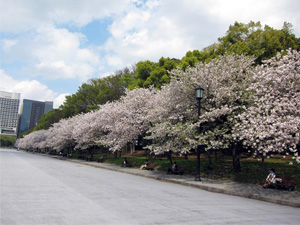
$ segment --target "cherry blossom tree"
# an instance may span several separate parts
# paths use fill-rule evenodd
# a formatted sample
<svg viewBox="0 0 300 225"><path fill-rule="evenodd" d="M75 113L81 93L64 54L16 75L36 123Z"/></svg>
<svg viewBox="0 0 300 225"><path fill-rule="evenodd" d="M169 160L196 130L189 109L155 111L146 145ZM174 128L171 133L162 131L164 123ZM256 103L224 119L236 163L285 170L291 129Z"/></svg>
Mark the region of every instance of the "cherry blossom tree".
<svg viewBox="0 0 300 225"><path fill-rule="evenodd" d="M33 131L34 139L34 140L32 144L34 149L35 148L42 150L40 149L45 149L47 146L47 138L49 134L49 130L39 130L34 132Z"/></svg>
<svg viewBox="0 0 300 225"><path fill-rule="evenodd" d="M103 107L97 114L102 114L97 121L98 125L105 124L103 127L102 132L104 131L105 135L101 135L98 142L104 145L109 147L111 151L120 151L128 143L133 143L139 136L144 134L148 129L151 122L150 117L147 116L149 111L151 111L155 106L155 102L153 102L153 97L156 92L153 88L146 89L140 88L141 89L127 90L126 95L121 98L120 101Z"/></svg>
<svg viewBox="0 0 300 225"><path fill-rule="evenodd" d="M185 154L189 152L196 144L195 138L196 124L191 123L191 117L195 122L196 118L194 112L195 112L196 100L193 98L194 94L190 95L190 91L185 85L174 78L174 79L170 84L166 85L152 97L152 102L155 103L154 107L146 113L149 121L151 121L152 126L148 129L146 139L151 140L151 143L146 148L150 149L153 153L157 155L165 153L176 153Z"/></svg>
<svg viewBox="0 0 300 225"><path fill-rule="evenodd" d="M161 98L159 102L160 106L160 123L156 123L156 126L150 130L151 134L149 138L164 140L162 139L173 137L172 149L168 149L171 141L159 142L162 145L153 144L149 147L158 154L163 151L171 150L175 152L184 153L188 152L187 148L182 148L181 143L189 143L189 148L195 148L198 144L204 146L206 150L231 147L238 152L237 143L233 137L233 127L237 121L235 117L245 110L249 103L246 90L252 80L253 72L253 59L242 55L225 55L206 64L200 63L183 71L179 69L171 71L172 78L170 84L163 87L160 94ZM197 102L195 98L195 89L201 86L204 90L204 95L202 101L202 115L197 119ZM197 135L196 129L201 122L201 135Z"/></svg>
<svg viewBox="0 0 300 225"><path fill-rule="evenodd" d="M104 142L104 136L108 135L111 130L114 130L114 123L118 110L117 105L120 103L116 102L107 103L101 106L99 110L94 111L81 115L77 121L77 126L75 126L72 132L73 137L76 142L75 149L88 149L92 147L97 146L104 145L108 146L110 145Z"/></svg>
<svg viewBox="0 0 300 225"><path fill-rule="evenodd" d="M16 143L16 147L23 149L41 149L45 148L48 134L48 130L38 130L40 131L36 131L25 136L21 139L18 139L18 142Z"/></svg>
<svg viewBox="0 0 300 225"><path fill-rule="evenodd" d="M239 116L239 123L237 123L235 128L237 138L244 141L244 144L256 149L258 153L265 155L270 152L283 152L283 151L295 153L297 158L297 162L299 162L298 151L299 151L300 123L300 72L299 68L300 64L300 52L289 50L285 52L278 53L276 57L266 61L261 67L257 68L251 84L247 90L252 93L251 100L254 104L246 111Z"/></svg>
<svg viewBox="0 0 300 225"><path fill-rule="evenodd" d="M153 108L154 104L152 101L152 97L156 92L153 88L145 89L141 88L130 91L128 89L125 96L118 101L104 104L100 106L100 109L92 112L80 115L76 121L77 125L73 126L72 137L76 143L76 148L81 149L85 149L97 145L103 145L108 147L112 152L119 151L130 142L132 143L142 134L148 129L150 121L146 113Z"/></svg>
<svg viewBox="0 0 300 225"><path fill-rule="evenodd" d="M76 126L78 121L81 116L82 115L78 115L67 119L63 119L53 125L50 133L49 134L47 141L47 145L55 150L59 152L66 148L73 149L71 148L75 146L75 141L73 137L72 132Z"/></svg>
<svg viewBox="0 0 300 225"><path fill-rule="evenodd" d="M28 150L33 148L32 142L33 138L33 133L32 133L25 135L22 139L18 139L18 142L16 142L16 147L21 149Z"/></svg>
<svg viewBox="0 0 300 225"><path fill-rule="evenodd" d="M71 134L76 144L75 149L86 149L92 146L96 145L94 139L97 135L93 129L92 131L92 126L95 122L97 118L97 113L94 111L79 115L78 116L73 127L72 134Z"/></svg>
<svg viewBox="0 0 300 225"><path fill-rule="evenodd" d="M148 131L151 135L147 139L152 139L152 144L147 146L149 149L157 155L167 152L176 152L182 154L186 154L190 152L190 151L197 143L194 137L195 135L195 125L187 122L185 123L180 123L174 124L170 122L166 121L166 122L157 123L154 127L151 127Z"/></svg>

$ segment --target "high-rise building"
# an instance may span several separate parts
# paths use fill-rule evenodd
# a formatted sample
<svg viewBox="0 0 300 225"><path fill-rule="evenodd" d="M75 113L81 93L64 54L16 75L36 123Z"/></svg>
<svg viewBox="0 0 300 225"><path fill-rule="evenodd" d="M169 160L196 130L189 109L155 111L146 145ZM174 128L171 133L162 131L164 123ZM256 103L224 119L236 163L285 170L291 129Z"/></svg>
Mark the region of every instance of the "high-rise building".
<svg viewBox="0 0 300 225"><path fill-rule="evenodd" d="M35 127L38 123L41 117L53 109L53 102L45 101L47 102L36 101L32 100L24 99L21 108L21 112L19 126L18 134L20 134L26 131Z"/></svg>
<svg viewBox="0 0 300 225"><path fill-rule="evenodd" d="M15 93L0 91L0 134L11 135L16 135L18 122L18 114L20 99L20 93Z"/></svg>

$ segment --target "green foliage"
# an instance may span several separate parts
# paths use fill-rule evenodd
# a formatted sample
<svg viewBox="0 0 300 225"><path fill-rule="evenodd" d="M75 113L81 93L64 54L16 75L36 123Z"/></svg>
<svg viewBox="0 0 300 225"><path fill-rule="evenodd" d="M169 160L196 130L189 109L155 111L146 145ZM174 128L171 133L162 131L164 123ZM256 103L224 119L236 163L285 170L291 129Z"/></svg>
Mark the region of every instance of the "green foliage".
<svg viewBox="0 0 300 225"><path fill-rule="evenodd" d="M99 105L104 104L107 102L112 101L118 100L125 92L126 87L131 81L131 75L128 73L122 74L118 74L98 79L92 79L87 83L81 85L76 93L70 96L67 96L65 102L60 108L62 112L62 117L64 118L73 116L81 113L85 113L99 108Z"/></svg>
<svg viewBox="0 0 300 225"><path fill-rule="evenodd" d="M128 87L132 82L133 78L133 74L129 73L125 73L121 78L120 80L122 85L126 87Z"/></svg>
<svg viewBox="0 0 300 225"><path fill-rule="evenodd" d="M13 146L15 143L17 138L13 136L0 135L0 147L13 147Z"/></svg>
<svg viewBox="0 0 300 225"><path fill-rule="evenodd" d="M136 70L135 77L138 79L145 80L150 76L152 71L153 71L156 66L156 64L148 60L144 61L142 61L138 62L136 66Z"/></svg>
<svg viewBox="0 0 300 225"><path fill-rule="evenodd" d="M66 117L70 117L81 113L85 113L92 110L97 108L97 96L98 92L95 90L99 87L98 86L97 82L94 80L90 80L89 83L85 83L81 85L76 93L70 96L67 96L63 106L61 108L64 119Z"/></svg>
<svg viewBox="0 0 300 225"><path fill-rule="evenodd" d="M157 63L149 61L150 60L142 61L138 62L136 65L136 71L133 78L127 88L131 89L146 87L146 88L153 85L154 87L159 88L164 84L169 83L170 80L168 72L169 71L177 67L180 60L161 57Z"/></svg>
<svg viewBox="0 0 300 225"><path fill-rule="evenodd" d="M300 50L300 39L295 37L295 36L292 32L292 24L285 22L281 30L277 30L272 28L266 25L263 30L260 21L256 23L252 21L250 23L246 24L235 22L235 24L230 26L225 36L218 39L220 44L216 48L217 54L228 52L226 53L233 53L250 55L254 55L256 58L256 62L260 64L262 60L269 59L274 56L275 56L277 52L290 48ZM216 56L213 52L213 57Z"/></svg>
<svg viewBox="0 0 300 225"><path fill-rule="evenodd" d="M24 132L19 134L19 138L22 138L26 135L34 131L34 127L33 129L30 129Z"/></svg>
<svg viewBox="0 0 300 225"><path fill-rule="evenodd" d="M182 59L179 65L179 68L180 66L183 70L187 70L185 69L190 66L193 67L195 66L196 62L199 62L198 58L194 55L194 52L197 53L195 54L199 53L195 51L193 52L189 51L188 51L184 57Z"/></svg>

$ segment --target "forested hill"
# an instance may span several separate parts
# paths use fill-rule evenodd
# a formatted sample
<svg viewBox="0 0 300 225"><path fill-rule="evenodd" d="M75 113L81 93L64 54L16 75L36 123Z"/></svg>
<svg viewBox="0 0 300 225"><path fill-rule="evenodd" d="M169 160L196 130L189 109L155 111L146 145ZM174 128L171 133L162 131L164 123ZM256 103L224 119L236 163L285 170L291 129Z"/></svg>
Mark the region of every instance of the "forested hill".
<svg viewBox="0 0 300 225"><path fill-rule="evenodd" d="M169 76L168 71L178 67L184 70L189 66L193 66L198 62L208 62L217 57L226 53L233 53L250 55L255 57L255 61L258 65L264 60L273 57L277 52L291 48L293 49L300 50L300 39L295 36L292 29L292 24L285 22L280 30L274 29L267 25L262 27L260 23L251 22L247 24L236 22L230 26L224 37L218 38L218 42L211 45L201 50L188 51L181 59L170 58L161 57L158 62L152 62L149 60L139 62L131 68L124 68L107 77L96 79L92 79L88 82L81 85L76 93L67 97L63 105L58 109L53 110L46 114L40 119L39 124L34 130L47 129L54 123L63 118L71 117L75 115L97 109L100 105L110 101L118 100L125 92L126 88L133 89L143 87L148 87L152 85L158 88L169 82Z"/></svg>

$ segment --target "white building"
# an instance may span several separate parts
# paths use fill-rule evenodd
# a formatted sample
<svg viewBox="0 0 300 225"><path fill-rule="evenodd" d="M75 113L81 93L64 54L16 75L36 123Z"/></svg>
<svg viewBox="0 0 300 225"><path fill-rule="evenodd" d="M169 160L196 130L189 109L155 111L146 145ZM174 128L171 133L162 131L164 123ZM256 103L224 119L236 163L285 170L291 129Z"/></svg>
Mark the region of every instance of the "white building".
<svg viewBox="0 0 300 225"><path fill-rule="evenodd" d="M9 135L16 135L17 131L18 121L18 113L20 98L20 94L18 93L12 93L8 92L0 91L0 134Z"/></svg>

